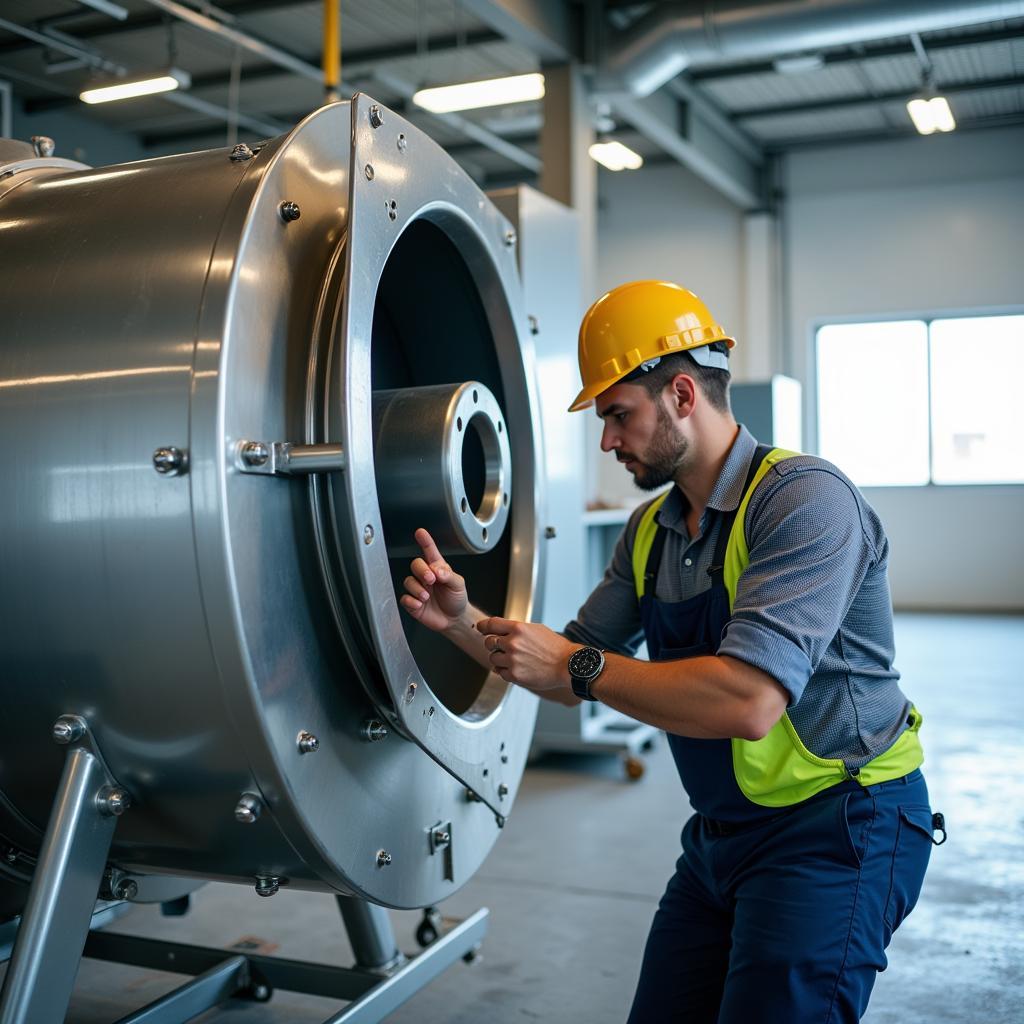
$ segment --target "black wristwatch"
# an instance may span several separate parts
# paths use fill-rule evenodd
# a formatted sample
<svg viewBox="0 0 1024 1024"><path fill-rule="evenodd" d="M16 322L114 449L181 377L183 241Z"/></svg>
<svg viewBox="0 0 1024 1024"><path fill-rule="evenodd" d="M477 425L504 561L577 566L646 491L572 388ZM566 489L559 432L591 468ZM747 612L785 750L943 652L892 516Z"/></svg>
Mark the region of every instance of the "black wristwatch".
<svg viewBox="0 0 1024 1024"><path fill-rule="evenodd" d="M591 687L605 666L605 660L603 652L597 648L589 646L584 646L573 653L568 660L568 669L570 674L572 689L575 695L585 700L592 701L598 700L591 694Z"/></svg>

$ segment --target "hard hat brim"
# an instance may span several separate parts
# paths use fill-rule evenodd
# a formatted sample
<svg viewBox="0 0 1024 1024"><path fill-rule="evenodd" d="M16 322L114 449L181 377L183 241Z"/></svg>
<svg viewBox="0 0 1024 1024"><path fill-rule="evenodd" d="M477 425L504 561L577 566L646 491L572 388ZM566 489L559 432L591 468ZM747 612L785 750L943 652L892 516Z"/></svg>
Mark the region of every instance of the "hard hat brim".
<svg viewBox="0 0 1024 1024"><path fill-rule="evenodd" d="M600 394L620 381L632 371L628 370L624 373L606 380L588 385L581 390L568 408L569 412L581 411L592 406L595 400ZM736 346L736 341L731 337L725 336L715 340L725 342L729 350ZM680 351L692 351L692 349L681 349Z"/></svg>

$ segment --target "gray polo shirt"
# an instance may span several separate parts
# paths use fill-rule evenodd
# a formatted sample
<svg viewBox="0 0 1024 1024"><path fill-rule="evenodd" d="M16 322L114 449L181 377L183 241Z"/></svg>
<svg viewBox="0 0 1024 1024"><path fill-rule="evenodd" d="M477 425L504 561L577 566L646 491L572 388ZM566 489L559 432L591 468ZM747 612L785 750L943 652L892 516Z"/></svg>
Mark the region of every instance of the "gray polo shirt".
<svg viewBox="0 0 1024 1024"><path fill-rule="evenodd" d="M776 463L757 486L747 510L745 524L750 563L738 581L733 612L717 651L758 667L779 681L789 695L788 715L806 747L821 758L841 758L849 768L859 768L890 746L905 727L910 704L899 688L895 669L891 601L887 577L888 543L877 515L842 471L821 458L803 455ZM653 594L660 601L683 601L710 588L708 572L723 515L739 506L756 440L742 426L700 520L698 534L691 539L685 521L688 505L679 487L673 487L655 518L668 532ZM602 580L563 632L571 640L633 656L643 637L632 567L633 544L647 501L630 516Z"/></svg>

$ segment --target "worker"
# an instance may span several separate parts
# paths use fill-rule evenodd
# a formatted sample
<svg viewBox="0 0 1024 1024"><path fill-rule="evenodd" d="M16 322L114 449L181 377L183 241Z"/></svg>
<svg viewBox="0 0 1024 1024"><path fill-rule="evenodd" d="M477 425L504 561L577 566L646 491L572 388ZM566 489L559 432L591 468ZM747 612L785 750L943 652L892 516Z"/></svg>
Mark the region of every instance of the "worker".
<svg viewBox="0 0 1024 1024"><path fill-rule="evenodd" d="M661 492L632 513L602 580L563 632L487 614L470 603L464 579L450 568L425 529L415 532L423 556L413 561L400 602L413 619L442 634L503 679L566 705L595 700L664 731L694 812L682 829L682 852L653 919L629 1024L854 1022L862 1017L891 936L918 900L932 844L945 839L941 815L933 816L922 772L921 714L902 693L895 668L887 540L877 515L842 471L823 459L761 445L733 417L729 401L729 353L735 344L696 295L673 283L638 280L599 297L584 316L579 335L580 391L569 411L593 407L603 423L601 450L614 453L641 490ZM863 389L865 415L871 416L870 367L858 388ZM645 640L649 662L631 657Z"/></svg>

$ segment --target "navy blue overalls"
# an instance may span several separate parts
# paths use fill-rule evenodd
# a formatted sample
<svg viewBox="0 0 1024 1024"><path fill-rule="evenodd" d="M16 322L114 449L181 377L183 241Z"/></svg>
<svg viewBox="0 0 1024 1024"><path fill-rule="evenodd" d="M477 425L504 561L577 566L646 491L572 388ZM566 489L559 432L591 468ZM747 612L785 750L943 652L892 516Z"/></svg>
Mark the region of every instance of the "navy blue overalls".
<svg viewBox="0 0 1024 1024"><path fill-rule="evenodd" d="M697 813L686 822L682 834L683 851L652 923L629 1024L684 1022L691 1024L832 1024L858 1021L865 1010L876 973L886 967L885 949L893 932L917 901L933 841L928 793L920 771L867 788L850 779L782 812L748 802L734 780L730 740L701 740L669 735L668 740L683 784ZM711 569L711 589L682 602L663 602L652 596L666 531L659 526L647 561L640 611L650 659L667 661L716 653L732 611L722 572L735 511L723 514ZM744 494L769 448L759 446L753 458Z"/></svg>

